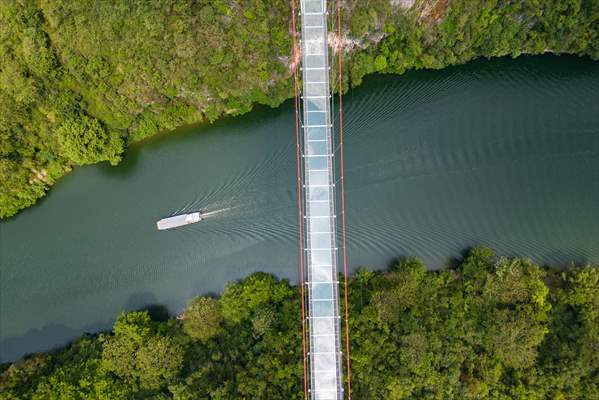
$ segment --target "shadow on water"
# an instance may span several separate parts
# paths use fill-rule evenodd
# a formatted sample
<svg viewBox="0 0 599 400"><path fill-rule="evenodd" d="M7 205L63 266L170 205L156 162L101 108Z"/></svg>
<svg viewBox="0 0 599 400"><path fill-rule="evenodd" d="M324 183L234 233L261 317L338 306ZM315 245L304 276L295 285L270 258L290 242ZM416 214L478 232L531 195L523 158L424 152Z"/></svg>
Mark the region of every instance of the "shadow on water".
<svg viewBox="0 0 599 400"><path fill-rule="evenodd" d="M575 251L559 250L553 250L546 255L547 260L544 264L545 266L553 268L557 265L563 264L563 260L569 260L568 265L583 266L591 265L592 261L589 258L582 255ZM521 256L520 254L515 256Z"/></svg>
<svg viewBox="0 0 599 400"><path fill-rule="evenodd" d="M30 354L43 351L50 351L64 346L70 343L74 337L78 337L84 333L88 333L95 334L99 332L108 330L112 327L112 322L106 322L87 325L83 327L72 328L59 324L49 324L37 329L32 329L23 335L16 337L10 337L0 342L0 357L1 361L12 360L19 358L26 354Z"/></svg>
<svg viewBox="0 0 599 400"><path fill-rule="evenodd" d="M114 323L114 319L110 321L100 322L83 326L84 327L71 328L61 324L48 324L38 329L32 329L23 335L14 337L9 337L0 342L0 360L4 361L17 359L26 354L31 354L42 351L49 351L63 347L71 342L73 337L77 337L83 334L96 334L103 332L110 331ZM172 317L172 315L167 306L159 303L155 295L149 292L139 292L130 296L122 311L147 311L153 321L165 321Z"/></svg>
<svg viewBox="0 0 599 400"><path fill-rule="evenodd" d="M115 178L126 179L135 173L140 157L140 147L135 148L130 148L126 150L120 163L115 166L107 162L104 162L98 165L98 170L104 175L108 177Z"/></svg>
<svg viewBox="0 0 599 400"><path fill-rule="evenodd" d="M140 292L132 295L128 300L124 308L125 310L146 311L148 312L152 320L157 321L167 321L172 316L166 305L160 304L154 294L150 292Z"/></svg>
<svg viewBox="0 0 599 400"><path fill-rule="evenodd" d="M268 120L276 118L278 114L273 114L273 108L262 104L255 104L250 112L246 113L243 117L227 115L220 117L216 122L200 122L180 127L173 131L163 131L140 141L130 144L123 154L123 159L116 167L107 162L97 164L99 170L103 175L111 178L128 179L136 172L142 153L169 144L177 143L184 144L197 140L198 135L218 135L225 131L229 132L233 131L242 132L249 126L255 126L260 123L268 123ZM276 108L282 113L290 112L293 100L289 99Z"/></svg>

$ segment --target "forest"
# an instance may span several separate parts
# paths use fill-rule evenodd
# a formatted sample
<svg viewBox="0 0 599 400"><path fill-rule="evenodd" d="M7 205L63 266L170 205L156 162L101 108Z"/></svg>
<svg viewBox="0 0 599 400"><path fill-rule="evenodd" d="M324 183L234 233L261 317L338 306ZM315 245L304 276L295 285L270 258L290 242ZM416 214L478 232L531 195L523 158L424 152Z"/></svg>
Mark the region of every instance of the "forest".
<svg viewBox="0 0 599 400"><path fill-rule="evenodd" d="M498 257L488 248L474 248L455 266L428 272L419 260L411 258L401 259L386 271L359 270L349 277L348 291L352 384L353 399L519 399L586 400L599 399L599 266L544 268L527 259ZM218 298L200 297L193 299L178 318L157 318L146 310L124 313L117 317L111 332L83 336L65 348L46 353L33 354L21 360L0 366L0 399L177 399L303 399L300 298L298 287L263 273L256 273L240 281L229 284Z"/></svg>
<svg viewBox="0 0 599 400"><path fill-rule="evenodd" d="M290 0L155 0L72 1L62 0L0 0L0 218L6 218L35 203L60 178L77 166L102 162L118 164L129 144L185 124L213 121L221 115L238 115L249 111L255 103L276 106L293 95L291 73ZM438 68L463 63L478 57L517 56L521 54L564 53L599 59L599 2L591 0L531 0L511 1L489 0L343 0L342 5L342 37L345 85L358 85L367 73L403 73L409 69Z"/></svg>

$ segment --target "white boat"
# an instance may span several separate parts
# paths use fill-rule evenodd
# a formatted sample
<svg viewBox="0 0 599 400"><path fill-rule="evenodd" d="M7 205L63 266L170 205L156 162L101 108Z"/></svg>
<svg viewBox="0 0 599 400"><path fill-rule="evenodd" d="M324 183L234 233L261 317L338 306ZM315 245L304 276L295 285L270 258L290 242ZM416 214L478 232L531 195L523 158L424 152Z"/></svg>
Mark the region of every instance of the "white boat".
<svg viewBox="0 0 599 400"><path fill-rule="evenodd" d="M196 223L202 221L201 212L196 212L185 214L176 215L171 217L164 218L160 220L156 223L158 230L165 230L172 229L190 224Z"/></svg>

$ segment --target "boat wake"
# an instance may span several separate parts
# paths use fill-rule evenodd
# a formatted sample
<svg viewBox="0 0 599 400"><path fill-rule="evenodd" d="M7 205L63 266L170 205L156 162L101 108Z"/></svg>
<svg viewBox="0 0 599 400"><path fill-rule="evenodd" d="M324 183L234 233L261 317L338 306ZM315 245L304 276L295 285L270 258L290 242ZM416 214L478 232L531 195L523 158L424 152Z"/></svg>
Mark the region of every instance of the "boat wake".
<svg viewBox="0 0 599 400"><path fill-rule="evenodd" d="M205 218L206 218L220 214L234 209L239 207L229 207L221 209L202 213L202 217Z"/></svg>

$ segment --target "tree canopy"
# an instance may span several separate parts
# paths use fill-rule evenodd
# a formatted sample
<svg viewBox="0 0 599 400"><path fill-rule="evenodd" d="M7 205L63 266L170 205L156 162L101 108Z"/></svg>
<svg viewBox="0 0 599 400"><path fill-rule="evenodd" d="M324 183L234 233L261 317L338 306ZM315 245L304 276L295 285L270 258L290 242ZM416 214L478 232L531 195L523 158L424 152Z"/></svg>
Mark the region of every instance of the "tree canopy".
<svg viewBox="0 0 599 400"><path fill-rule="evenodd" d="M98 120L85 116L81 116L76 119L73 118L65 120L56 130L60 152L60 154L74 163L79 165L95 163L106 160L111 162L111 164L117 164L120 160L119 155L122 151L122 139L117 135L110 135L99 122Z"/></svg>
<svg viewBox="0 0 599 400"><path fill-rule="evenodd" d="M186 334L195 339L202 340L208 340L219 332L221 327L222 319L219 302L209 297L199 297L192 300L188 305L183 315L183 329Z"/></svg>
<svg viewBox="0 0 599 400"><path fill-rule="evenodd" d="M599 399L599 267L542 268L529 260L501 258L488 249L473 249L457 267L428 272L418 259L403 259L387 271L375 272L361 268L349 278L349 303L352 374L352 398L357 399L578 399ZM302 399L303 395L299 288L266 274L258 273L228 286L218 299L200 297L191 301L181 318L154 322L146 311L120 314L111 332L82 337L66 348L49 353L32 355L0 369L0 399Z"/></svg>

